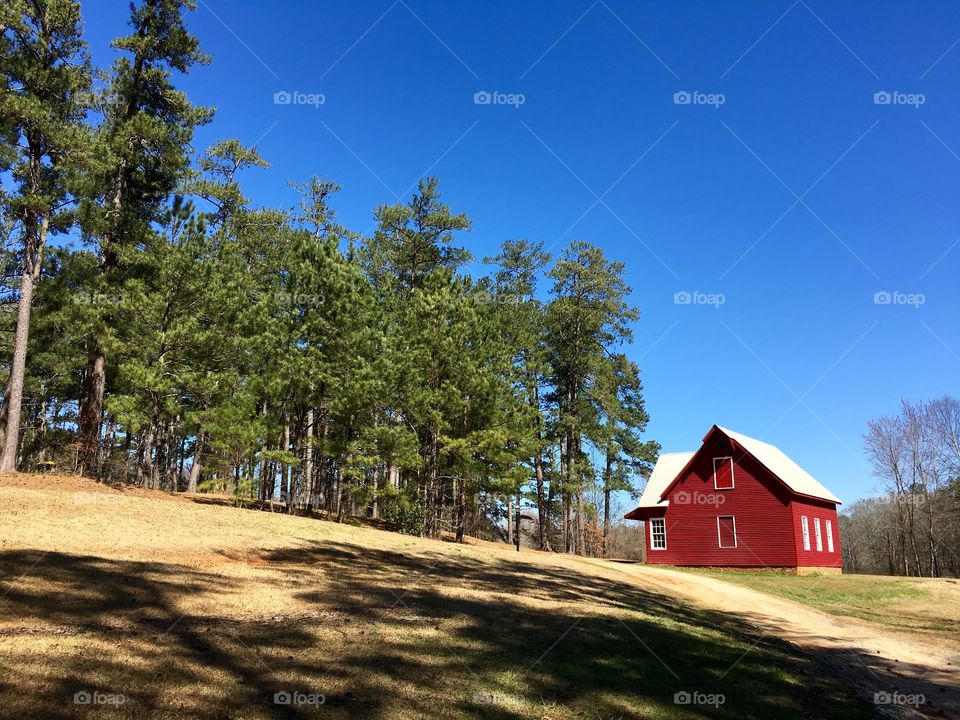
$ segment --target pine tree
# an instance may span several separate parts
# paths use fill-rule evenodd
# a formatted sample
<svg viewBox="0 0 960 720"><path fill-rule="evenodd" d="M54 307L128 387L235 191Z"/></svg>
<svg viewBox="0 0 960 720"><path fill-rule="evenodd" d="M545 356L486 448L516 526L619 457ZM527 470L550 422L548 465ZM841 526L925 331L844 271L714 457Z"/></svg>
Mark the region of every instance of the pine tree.
<svg viewBox="0 0 960 720"><path fill-rule="evenodd" d="M469 219L463 214L452 214L448 206L442 204L437 178L431 177L419 181L418 190L407 204L398 204L380 207L375 211L378 227L365 255L368 269L373 277L380 282L391 281L382 289L397 288L401 292L408 292L420 286L426 275L440 268L457 269L470 260L470 253L465 249L453 246L454 232L470 229Z"/></svg>
<svg viewBox="0 0 960 720"><path fill-rule="evenodd" d="M605 555L610 528L611 494L617 491L634 491L632 480L635 475L648 476L660 448L658 443L640 439L650 419L645 407L639 367L622 353L609 354L601 367L591 392L601 423L594 428L594 435L591 439L603 454L604 462L602 481L604 509L603 524L603 549Z"/></svg>
<svg viewBox="0 0 960 720"><path fill-rule="evenodd" d="M3 31L0 58L6 92L0 94L0 114L4 119L6 150L17 187L16 195L5 197L5 212L19 223L22 239L22 272L20 277L18 315L8 389L5 395L6 423L0 472L15 470L20 436L21 410L34 288L42 266L42 256L49 232L65 232L73 222L67 207L71 201L69 177L79 160L86 143L83 122L89 96L91 73L86 46L82 38L79 5L71 0L49 0L34 2L14 0L0 9L0 27Z"/></svg>
<svg viewBox="0 0 960 720"><path fill-rule="evenodd" d="M493 279L492 293L486 297L500 319L502 331L511 353L513 372L517 386L521 388L528 408L527 441L532 447L531 462L534 478L536 503L538 515L538 547L542 550L550 549L549 509L545 492L545 468L544 457L548 443L543 393L549 373L545 341L545 313L543 304L536 297L538 277L551 258L541 244L521 240L503 242L500 254L484 261L496 263L498 267Z"/></svg>
<svg viewBox="0 0 960 720"><path fill-rule="evenodd" d="M386 410L386 422L393 426L401 417L416 433L420 451L416 492L406 500L423 510L425 521L423 532L430 536L438 536L447 480L442 474L442 436L448 417L445 413L453 411L455 389L449 385L451 354L462 350L449 344L455 329L465 322L462 312L467 307L460 301L464 291L455 275L456 270L471 258L467 251L453 245L455 231L468 230L471 224L465 215L452 213L441 201L436 177L420 181L418 190L408 203L377 208L378 229L362 252L363 265L372 281L384 310L384 362L396 395L393 407Z"/></svg>
<svg viewBox="0 0 960 720"><path fill-rule="evenodd" d="M598 420L595 408L590 402L586 392L594 383L603 366L605 356L618 344L629 341L632 335L630 324L638 318L638 311L626 302L630 290L622 278L624 263L608 261L600 248L577 240L566 249L548 275L553 281L551 301L547 309L547 340L551 371L552 398L557 408L556 427L560 436L563 473L562 488L565 551L584 551L583 495L585 482L592 472L583 448L584 435L590 435Z"/></svg>
<svg viewBox="0 0 960 720"><path fill-rule="evenodd" d="M97 243L101 268L97 282L103 292L120 286L134 264L139 247L151 239L150 224L157 220L177 183L185 177L189 164L189 144L195 126L209 121L212 112L191 105L185 95L171 85L170 72L187 73L194 64L208 62L199 50L198 42L185 28L183 12L194 8L192 0L143 0L139 6L131 6L131 33L112 42L113 49L130 54L115 60L103 103L103 122L98 131L96 153L99 161L88 175L83 212L84 233ZM87 388L78 420L81 446L81 471L93 472L97 466L108 352L114 343L113 325L107 312L90 330L89 353L86 375Z"/></svg>

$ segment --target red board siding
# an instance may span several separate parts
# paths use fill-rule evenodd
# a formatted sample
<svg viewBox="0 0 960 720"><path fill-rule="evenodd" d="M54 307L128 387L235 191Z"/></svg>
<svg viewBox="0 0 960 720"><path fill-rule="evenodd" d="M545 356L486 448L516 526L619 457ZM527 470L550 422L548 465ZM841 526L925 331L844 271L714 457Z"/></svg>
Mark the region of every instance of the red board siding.
<svg viewBox="0 0 960 720"><path fill-rule="evenodd" d="M793 567L798 565L796 535L800 532L792 508L794 495L752 457L745 454L719 433L714 433L701 448L668 496L669 506L665 512L667 550L649 550L649 525L646 530L647 563L700 566ZM732 455L734 462L734 489L714 490L713 459ZM737 548L719 548L718 516L732 516L736 519ZM835 536L838 530L835 511L832 518ZM835 553L839 561L839 541L835 538Z"/></svg>
<svg viewBox="0 0 960 720"><path fill-rule="evenodd" d="M795 542L797 547L798 565L804 567L842 567L842 562L838 519L835 506L829 503L821 503L814 500L795 499L791 504ZM810 551L804 550L802 526L802 519L805 515L808 519ZM815 527L815 519L819 519L822 539L822 551L817 551ZM831 523L831 530L833 537L833 552L829 552L829 545L827 537L827 520Z"/></svg>

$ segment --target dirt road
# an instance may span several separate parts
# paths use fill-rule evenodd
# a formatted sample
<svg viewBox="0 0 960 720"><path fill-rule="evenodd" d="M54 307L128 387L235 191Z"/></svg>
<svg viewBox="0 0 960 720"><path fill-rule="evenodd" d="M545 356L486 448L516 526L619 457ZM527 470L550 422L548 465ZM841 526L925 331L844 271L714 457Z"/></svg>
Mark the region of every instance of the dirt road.
<svg viewBox="0 0 960 720"><path fill-rule="evenodd" d="M889 717L946 717L960 719L960 653L955 645L946 641L934 644L855 618L837 617L786 599L776 597L712 577L643 565L593 561L605 567L613 567L640 580L646 587L654 587L708 609L738 614L757 630L759 638L766 636L778 637L817 656L855 684L857 691L872 703L877 692L895 701L877 706L880 712ZM921 693L927 701L916 713L907 701Z"/></svg>

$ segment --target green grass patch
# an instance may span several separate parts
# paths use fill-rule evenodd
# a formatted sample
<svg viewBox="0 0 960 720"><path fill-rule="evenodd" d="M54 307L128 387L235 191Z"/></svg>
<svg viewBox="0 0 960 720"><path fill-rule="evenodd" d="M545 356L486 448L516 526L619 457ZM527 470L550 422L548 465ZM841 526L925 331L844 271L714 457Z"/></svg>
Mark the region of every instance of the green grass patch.
<svg viewBox="0 0 960 720"><path fill-rule="evenodd" d="M799 576L777 573L765 573L675 568L683 571L711 576L756 590L798 602L834 615L863 619L890 626L911 629L944 630L943 623L933 618L924 617L921 611L932 599L932 595L923 585L923 581L913 578L842 575L817 575Z"/></svg>

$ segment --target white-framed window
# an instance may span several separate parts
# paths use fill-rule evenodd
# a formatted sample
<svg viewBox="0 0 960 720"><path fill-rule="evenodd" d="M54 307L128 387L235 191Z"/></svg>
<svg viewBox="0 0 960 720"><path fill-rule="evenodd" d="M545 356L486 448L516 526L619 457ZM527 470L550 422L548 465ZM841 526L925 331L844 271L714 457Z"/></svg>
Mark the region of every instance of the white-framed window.
<svg viewBox="0 0 960 720"><path fill-rule="evenodd" d="M716 490L734 489L734 480L733 457L719 457L713 459L713 464L714 486Z"/></svg>
<svg viewBox="0 0 960 720"><path fill-rule="evenodd" d="M821 532L821 525L820 518L814 518L814 528L816 544L816 550L821 553L823 549L822 537Z"/></svg>
<svg viewBox="0 0 960 720"><path fill-rule="evenodd" d="M825 523L825 527L827 543L828 552L833 553L834 551L834 545L832 529L832 521L826 519Z"/></svg>
<svg viewBox="0 0 960 720"><path fill-rule="evenodd" d="M661 550L667 548L666 539L665 518L654 518L649 520L650 534L650 548L653 550Z"/></svg>
<svg viewBox="0 0 960 720"><path fill-rule="evenodd" d="M803 547L805 551L811 550L809 529L808 520L807 516L801 516L801 525L803 540Z"/></svg>
<svg viewBox="0 0 960 720"><path fill-rule="evenodd" d="M717 516L718 542L719 548L737 548L737 542L735 516Z"/></svg>

